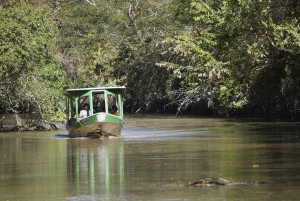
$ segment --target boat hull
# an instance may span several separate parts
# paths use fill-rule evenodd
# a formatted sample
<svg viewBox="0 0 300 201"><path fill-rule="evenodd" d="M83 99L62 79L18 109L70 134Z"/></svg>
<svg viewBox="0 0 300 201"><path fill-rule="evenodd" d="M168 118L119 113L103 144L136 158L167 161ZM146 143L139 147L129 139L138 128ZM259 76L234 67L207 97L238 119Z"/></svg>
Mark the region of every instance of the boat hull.
<svg viewBox="0 0 300 201"><path fill-rule="evenodd" d="M123 126L123 120L120 118L116 116L110 114L104 113L97 113L89 117L81 119L71 119L70 126L66 127L69 133L69 137L71 138L84 137L90 137L97 138L113 136L116 137L120 137L121 133L121 130Z"/></svg>

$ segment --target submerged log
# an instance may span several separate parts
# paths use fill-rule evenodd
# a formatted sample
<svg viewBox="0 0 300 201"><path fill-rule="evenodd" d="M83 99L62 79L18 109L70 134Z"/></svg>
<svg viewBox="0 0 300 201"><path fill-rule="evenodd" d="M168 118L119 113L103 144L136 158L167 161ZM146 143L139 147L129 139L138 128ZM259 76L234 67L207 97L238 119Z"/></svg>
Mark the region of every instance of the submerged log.
<svg viewBox="0 0 300 201"><path fill-rule="evenodd" d="M59 128L53 123L35 123L31 124L24 124L20 126L14 125L16 126L12 126L4 127L1 123L0 126L0 132L7 132L24 131L43 131L58 130Z"/></svg>
<svg viewBox="0 0 300 201"><path fill-rule="evenodd" d="M270 184L274 184L274 182L272 181L262 181L262 180L247 182L236 182L227 180L220 178L206 178L195 182L189 182L184 186L190 186L194 187L203 186L224 186L241 185L253 185Z"/></svg>
<svg viewBox="0 0 300 201"><path fill-rule="evenodd" d="M3 127L1 123L0 133L1 132L12 132L19 131L19 127L17 126L7 127Z"/></svg>
<svg viewBox="0 0 300 201"><path fill-rule="evenodd" d="M206 179L201 179L198 181L192 182L188 182L188 183L184 185L187 186L195 186L193 187L200 186L207 186L216 185L223 186L232 184L232 182L224 179L218 178L204 178Z"/></svg>
<svg viewBox="0 0 300 201"><path fill-rule="evenodd" d="M57 130L59 129L58 126L53 123L39 118L35 119L27 115L26 114L27 118L26 119L22 119L19 114L15 113L17 114L13 114L15 122L14 123L14 125L11 125L3 126L2 122L0 125L0 132L5 132L24 131L42 131ZM7 117L8 115L3 115L3 116L0 120L0 121ZM11 122L12 124L13 122L13 121Z"/></svg>

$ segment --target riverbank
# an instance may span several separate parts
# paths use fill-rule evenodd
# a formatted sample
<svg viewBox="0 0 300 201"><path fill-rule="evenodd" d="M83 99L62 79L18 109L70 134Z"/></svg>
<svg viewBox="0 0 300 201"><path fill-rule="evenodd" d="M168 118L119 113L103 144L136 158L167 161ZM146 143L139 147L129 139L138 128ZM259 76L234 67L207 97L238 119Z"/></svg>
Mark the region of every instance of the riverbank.
<svg viewBox="0 0 300 201"><path fill-rule="evenodd" d="M0 114L0 132L4 132L23 131L43 131L56 130L65 129L65 122L47 122L43 121L38 118L33 118L33 117L26 114L19 114L17 117L13 114Z"/></svg>
<svg viewBox="0 0 300 201"><path fill-rule="evenodd" d="M177 115L175 114L141 113L135 114L125 114L125 128L126 126L126 121L131 118L137 118L135 119L143 118L151 119L172 118L176 119L179 118L190 118L213 119L222 119L230 121L246 122L249 124L250 122L254 124L257 122L260 124L263 122L268 123L264 126L271 126L275 123L284 123L282 124L287 125L299 124L300 122L298 119L279 119L261 118L242 116L219 117L212 115L202 115L204 116L196 115L192 115L185 113L181 113ZM22 122L30 122L25 127L16 126L16 117L12 114L7 115L3 114L0 114L0 132L19 131L31 131L54 130L64 130L66 125L65 126L65 122L43 122L36 120L29 119L29 115L25 114L18 114ZM5 116L5 118L1 117Z"/></svg>

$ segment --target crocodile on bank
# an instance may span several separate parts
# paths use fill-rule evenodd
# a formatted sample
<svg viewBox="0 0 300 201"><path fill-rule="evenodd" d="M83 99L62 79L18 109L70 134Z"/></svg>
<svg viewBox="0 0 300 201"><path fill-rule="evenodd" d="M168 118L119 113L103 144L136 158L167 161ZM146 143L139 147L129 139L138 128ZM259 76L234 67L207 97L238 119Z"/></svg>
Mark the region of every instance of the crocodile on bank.
<svg viewBox="0 0 300 201"><path fill-rule="evenodd" d="M260 181L244 182L235 182L227 180L220 178L203 178L205 179L201 179L198 181L190 182L182 184L169 184L163 185L161 186L170 187L174 186L189 187L197 187L216 186L225 186L242 185L255 185L270 184L274 184L274 182L272 181L264 181L258 180Z"/></svg>

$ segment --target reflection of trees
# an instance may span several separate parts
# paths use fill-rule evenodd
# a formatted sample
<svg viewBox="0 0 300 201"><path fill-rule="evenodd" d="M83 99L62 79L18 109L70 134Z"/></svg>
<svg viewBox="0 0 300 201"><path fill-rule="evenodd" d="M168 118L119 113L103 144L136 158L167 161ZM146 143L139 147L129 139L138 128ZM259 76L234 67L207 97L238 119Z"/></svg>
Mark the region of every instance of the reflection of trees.
<svg viewBox="0 0 300 201"><path fill-rule="evenodd" d="M192 140L179 138L180 139L154 139L146 143L145 145L143 141L133 143L129 146L125 147L126 156L130 154L130 157L126 157L126 165L125 163L126 170L131 173L126 176L126 185L132 185L132 182L142 183L140 184L148 183L151 185L156 185L177 182L182 183L199 179L200 178L218 176L219 174L221 160L220 159L220 155L217 151L220 145L220 140L218 139L211 140L206 137Z"/></svg>
<svg viewBox="0 0 300 201"><path fill-rule="evenodd" d="M10 193L14 195L14 199L24 199L24 197L41 197L53 194L58 196L62 193L66 191L65 187L66 177L65 167L66 145L66 140L53 140L47 141L36 138L30 138L31 133L26 133L26 137L21 138L20 135L25 135L25 133L9 133L14 137L0 138L0 155L3 156L0 162L0 166L1 178L6 178L1 180L1 185L5 184L5 188L0 188L0 193L2 197ZM56 185L59 177L59 185ZM36 133L37 135L42 133Z"/></svg>
<svg viewBox="0 0 300 201"><path fill-rule="evenodd" d="M65 196L68 191L73 196L100 193L104 195L108 195L111 189L122 194L123 190L124 170L124 162L123 143L122 139L97 140L91 139L59 139L47 140L35 138L29 138L30 133L26 133L28 138L13 138L15 137L0 138L0 154L2 157L0 161L0 183L2 187L0 190L0 194L4 196L9 194L13 195L16 200L24 198L24 196L39 198L47 197L50 195L54 195L58 197ZM9 135L18 135L13 133ZM24 136L24 133L19 134Z"/></svg>
<svg viewBox="0 0 300 201"><path fill-rule="evenodd" d="M242 119L236 120L228 120L221 122L211 130L222 134L220 146L221 166L220 172L222 172L225 177L230 180L235 180L238 178L243 181L269 180L269 179L273 180L275 175L281 175L286 170L278 168L279 166L284 167L284 166L288 167L292 164L286 163L286 161L295 159L286 157L288 150L287 148L292 147L295 142L295 138L291 137L298 131L298 125L294 123L288 123L282 122L278 123L270 122L265 122L257 120ZM285 175L295 174L291 172L286 172Z"/></svg>
<svg viewBox="0 0 300 201"><path fill-rule="evenodd" d="M115 189L120 189L120 193L122 193L124 176L124 152L123 143L122 139L118 139L104 140L102 141L98 139L97 140L89 139L76 139L68 140L67 149L67 162L68 182L72 187L77 189L78 194L80 194L80 191L87 190L91 194L95 194L95 186L105 186L104 190L106 195L108 195L111 188Z"/></svg>

